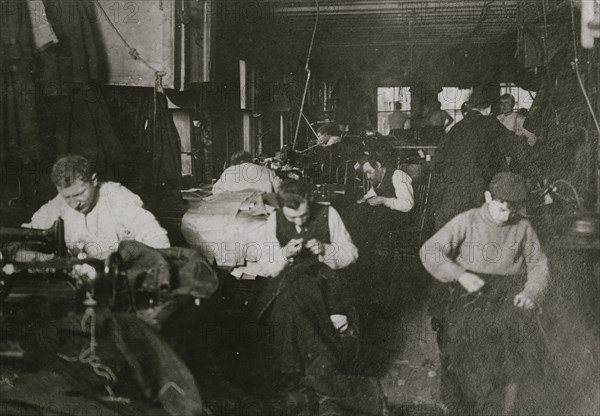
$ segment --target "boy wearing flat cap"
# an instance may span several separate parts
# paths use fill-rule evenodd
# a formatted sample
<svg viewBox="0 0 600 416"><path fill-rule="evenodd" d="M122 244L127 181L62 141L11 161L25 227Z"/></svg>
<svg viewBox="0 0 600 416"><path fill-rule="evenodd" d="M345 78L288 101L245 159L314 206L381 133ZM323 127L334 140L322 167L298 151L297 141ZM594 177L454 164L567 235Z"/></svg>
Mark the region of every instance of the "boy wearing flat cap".
<svg viewBox="0 0 600 416"><path fill-rule="evenodd" d="M450 297L447 307L445 322L438 335L446 379L441 382L445 403L458 414L512 414L517 404L517 386L522 385L526 375L539 365L542 354L537 332L538 326L533 314L535 307L541 303L548 281L548 263L538 238L530 223L518 214L527 196L525 181L519 174L503 172L494 176L485 194L484 206L461 213L450 221L425 243L420 251L420 258L427 271L436 279L449 285Z"/></svg>

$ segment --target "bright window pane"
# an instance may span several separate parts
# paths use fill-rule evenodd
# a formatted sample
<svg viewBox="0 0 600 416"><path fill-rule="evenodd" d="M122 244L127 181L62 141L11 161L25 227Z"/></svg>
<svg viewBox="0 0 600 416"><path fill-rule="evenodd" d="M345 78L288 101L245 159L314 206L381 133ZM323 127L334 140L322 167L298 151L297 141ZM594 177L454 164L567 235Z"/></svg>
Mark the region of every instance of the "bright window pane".
<svg viewBox="0 0 600 416"><path fill-rule="evenodd" d="M410 87L379 87L377 91L378 107L378 111L394 111L394 102L402 102L402 111L409 112L411 109L411 98Z"/></svg>
<svg viewBox="0 0 600 416"><path fill-rule="evenodd" d="M377 130L381 133L385 135L389 134L389 126L387 122L388 117L392 112L396 111L394 105L395 102L401 102L401 111L410 115L411 107L411 98L410 87L380 87L377 89L378 113L378 126Z"/></svg>
<svg viewBox="0 0 600 416"><path fill-rule="evenodd" d="M438 95L438 100L441 104L441 109L446 111L454 119L454 123L450 127L461 120L463 117L460 109L463 103L469 100L473 89L462 89L455 87L443 87L442 90Z"/></svg>
<svg viewBox="0 0 600 416"><path fill-rule="evenodd" d="M512 94L515 98L515 106L514 111L517 111L521 109L525 109L529 110L533 103L536 93L525 90L512 84L500 84L501 90L501 94Z"/></svg>

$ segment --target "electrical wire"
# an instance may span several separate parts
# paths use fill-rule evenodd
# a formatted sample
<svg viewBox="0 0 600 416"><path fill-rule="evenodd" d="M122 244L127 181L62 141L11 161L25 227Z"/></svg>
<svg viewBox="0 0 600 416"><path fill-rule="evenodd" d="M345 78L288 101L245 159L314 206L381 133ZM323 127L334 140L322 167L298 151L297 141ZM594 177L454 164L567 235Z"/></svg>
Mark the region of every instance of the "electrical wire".
<svg viewBox="0 0 600 416"><path fill-rule="evenodd" d="M544 23L544 32L545 34L544 41L545 43L548 36L548 32L547 13L547 7L548 7L546 3L547 0L542 0L543 17Z"/></svg>
<svg viewBox="0 0 600 416"><path fill-rule="evenodd" d="M148 62L143 58L135 48L131 47L127 41L120 32L112 21L102 5L99 0L95 0L96 4L111 26L113 30L121 40L128 50L129 54L134 60L138 60L154 72L158 74L158 73L162 73L163 77L166 73L166 72L155 68Z"/></svg>
<svg viewBox="0 0 600 416"><path fill-rule="evenodd" d="M81 351L81 353L76 357L70 357L64 354L57 353L58 356L68 362L79 362L83 364L87 364L91 366L95 374L105 379L106 381L105 386L110 395L112 393L112 389L110 389L110 383L117 383L117 376L109 367L101 363L100 357L96 353L96 348L98 344L96 340L96 315L93 307L87 307L81 321L81 328L84 333L88 332L87 326L89 321L89 331L90 337L89 346Z"/></svg>
<svg viewBox="0 0 600 416"><path fill-rule="evenodd" d="M578 208L581 209L581 200L577 191L573 185L569 182L563 179L561 179L554 181L550 188L555 188L556 185L560 183L567 185L574 194Z"/></svg>
<svg viewBox="0 0 600 416"><path fill-rule="evenodd" d="M303 112L304 107L308 88L311 75L311 71L309 65L315 37L318 25L320 12L319 4L318 0L315 0L316 8L316 15L310 43L307 56L305 67L305 71L307 74L307 76L303 92L299 115L295 131L293 143L292 150L295 149L297 143L297 139L301 122L301 116L300 116Z"/></svg>
<svg viewBox="0 0 600 416"><path fill-rule="evenodd" d="M573 67L574 67L578 82L583 95L594 123L597 131L600 137L600 124L597 118L590 100L582 80L580 73L579 68L576 38L575 23L574 7L571 1L570 3L571 19L572 26L571 29L572 29L574 57Z"/></svg>

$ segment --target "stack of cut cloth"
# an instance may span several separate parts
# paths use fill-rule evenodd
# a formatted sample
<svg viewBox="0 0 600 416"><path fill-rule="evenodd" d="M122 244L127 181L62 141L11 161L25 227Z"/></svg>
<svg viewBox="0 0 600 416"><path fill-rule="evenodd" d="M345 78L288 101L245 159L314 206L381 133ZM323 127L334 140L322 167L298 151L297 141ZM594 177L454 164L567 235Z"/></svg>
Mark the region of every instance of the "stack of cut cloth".
<svg viewBox="0 0 600 416"><path fill-rule="evenodd" d="M260 228L266 223L271 206L264 204L262 195L258 192L224 192L204 199L200 201L187 211L182 220L182 233L189 245L200 250L209 262L215 261L218 266L227 267L233 267L245 265L246 250L256 249L253 237Z"/></svg>

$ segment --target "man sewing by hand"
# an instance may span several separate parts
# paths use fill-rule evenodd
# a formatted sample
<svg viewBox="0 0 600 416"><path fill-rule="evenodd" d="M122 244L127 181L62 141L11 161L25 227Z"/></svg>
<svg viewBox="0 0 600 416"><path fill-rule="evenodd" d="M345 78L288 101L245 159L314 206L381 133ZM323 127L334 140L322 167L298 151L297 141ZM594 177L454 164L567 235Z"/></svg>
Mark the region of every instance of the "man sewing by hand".
<svg viewBox="0 0 600 416"><path fill-rule="evenodd" d="M357 250L337 211L332 206L321 206L312 202L310 189L302 183L290 181L282 184L277 193L280 209L272 214L255 240L256 246L261 248L252 259L247 253L247 264L242 269L243 273L266 278L258 280L265 283L253 304L254 316L263 335L259 337L260 350L257 364L261 369L255 373L265 375L266 388L271 391L275 388L289 388L294 385L303 385L322 397L343 405L353 414L378 414L384 404L380 402L381 392L376 390L376 384L373 379L345 374L345 369L356 350L356 320L350 296L348 275L341 272L357 260ZM357 393L370 398L359 403L351 398ZM332 405L323 400L321 414Z"/></svg>
<svg viewBox="0 0 600 416"><path fill-rule="evenodd" d="M370 188L355 204L345 208L341 213L350 233L358 247L360 252L367 252L372 247L378 237L387 230L395 230L410 218L409 213L414 205L412 178L405 172L394 167L388 156L380 151L371 151L360 160L358 164Z"/></svg>

